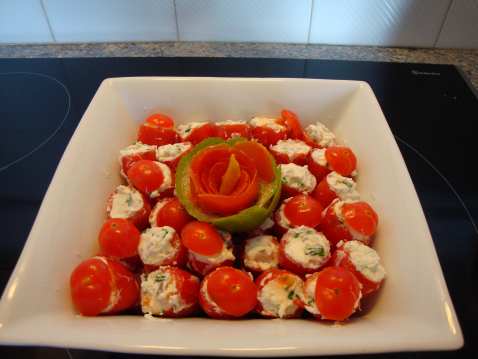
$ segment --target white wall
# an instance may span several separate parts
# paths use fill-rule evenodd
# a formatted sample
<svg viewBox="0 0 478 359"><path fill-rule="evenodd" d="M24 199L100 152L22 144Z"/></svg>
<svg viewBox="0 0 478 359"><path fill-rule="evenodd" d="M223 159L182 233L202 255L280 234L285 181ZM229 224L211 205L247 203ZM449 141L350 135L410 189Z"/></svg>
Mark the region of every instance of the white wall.
<svg viewBox="0 0 478 359"><path fill-rule="evenodd" d="M0 0L0 43L74 43L168 41L199 42L253 42L384 46L442 48L478 48L478 0Z"/></svg>

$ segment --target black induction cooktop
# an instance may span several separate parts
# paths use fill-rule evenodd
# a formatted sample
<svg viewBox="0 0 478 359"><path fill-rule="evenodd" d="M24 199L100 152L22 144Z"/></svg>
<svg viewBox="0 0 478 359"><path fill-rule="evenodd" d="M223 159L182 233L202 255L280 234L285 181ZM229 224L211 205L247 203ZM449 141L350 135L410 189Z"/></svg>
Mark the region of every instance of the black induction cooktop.
<svg viewBox="0 0 478 359"><path fill-rule="evenodd" d="M477 358L478 353L478 233L474 224L478 222L477 144L478 140L478 97L457 68L450 65L410 64L322 60L229 58L73 58L69 59L0 59L0 288L2 292L18 259L59 161L78 123L102 81L110 77L151 76L269 77L361 80L369 83L379 102L405 160L426 216L450 294L464 334L465 346L457 351L447 352L403 353L372 355L378 357ZM73 358L131 357L125 354L109 353L73 349L2 346L0 350L0 357Z"/></svg>

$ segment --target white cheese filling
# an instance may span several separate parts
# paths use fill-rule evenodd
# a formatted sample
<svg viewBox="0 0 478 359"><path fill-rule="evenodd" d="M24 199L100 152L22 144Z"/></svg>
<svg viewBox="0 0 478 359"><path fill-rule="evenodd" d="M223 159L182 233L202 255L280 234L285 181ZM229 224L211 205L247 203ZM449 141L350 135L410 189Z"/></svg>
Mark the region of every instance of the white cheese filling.
<svg viewBox="0 0 478 359"><path fill-rule="evenodd" d="M162 185L156 190L148 193L151 198L154 198L160 196L163 191L172 187L172 176L170 168L166 165L160 162L154 162L162 172L164 177Z"/></svg>
<svg viewBox="0 0 478 359"><path fill-rule="evenodd" d="M232 125L243 124L247 124L247 121L243 120L231 121L233 120L227 120L225 121L217 122L213 125L216 126Z"/></svg>
<svg viewBox="0 0 478 359"><path fill-rule="evenodd" d="M152 272L147 275L142 275L141 291L142 301L141 300L143 313L151 313L161 315L166 311L172 308L174 313L176 313L188 307L187 305L178 292L175 279L171 275L167 269L169 267L164 267ZM149 301L144 299L147 297Z"/></svg>
<svg viewBox="0 0 478 359"><path fill-rule="evenodd" d="M356 191L356 183L350 178L342 176L336 172L332 172L327 175L326 180L331 190L335 192L338 197L343 201L347 200L362 201L360 194Z"/></svg>
<svg viewBox="0 0 478 359"><path fill-rule="evenodd" d="M277 278L271 280L263 286L258 296L258 299L262 304L264 311L281 318L293 314L299 307L292 301L298 297L302 291L303 283L300 279L294 276L289 286L284 287L284 284L280 283ZM270 273L262 280L261 285L273 275Z"/></svg>
<svg viewBox="0 0 478 359"><path fill-rule="evenodd" d="M330 167L325 156L325 153L326 149L324 148L322 149L315 149L311 152L311 156L315 163L319 164L318 165L330 168Z"/></svg>
<svg viewBox="0 0 478 359"><path fill-rule="evenodd" d="M192 145L189 141L185 143L180 143L164 145L157 148L156 155L157 161L162 162L172 161L181 155L192 147Z"/></svg>
<svg viewBox="0 0 478 359"><path fill-rule="evenodd" d="M141 195L136 189L121 185L117 188L118 192L114 197L112 203L108 201L107 211L110 211L110 218L118 218L127 219L133 216L136 212L140 211L143 207L144 203L143 199Z"/></svg>
<svg viewBox="0 0 478 359"><path fill-rule="evenodd" d="M336 137L329 129L319 122L315 125L309 125L304 131L307 136L312 140L321 146L327 148L332 146L336 144Z"/></svg>
<svg viewBox="0 0 478 359"><path fill-rule="evenodd" d="M291 164L281 165L282 181L284 184L301 192L305 192L309 193L313 191L316 186L317 182L316 178L311 173L308 169L308 166L298 166L293 163L289 163Z"/></svg>
<svg viewBox="0 0 478 359"><path fill-rule="evenodd" d="M166 260L174 256L177 250L171 244L172 241L176 232L172 227L165 226L163 227L154 227L143 232L140 236L140 242L138 246L138 252L144 264L155 265L161 265Z"/></svg>
<svg viewBox="0 0 478 359"><path fill-rule="evenodd" d="M303 141L291 139L286 140L279 140L275 146L271 146L270 149L282 154L286 154L291 161L299 155L303 155L307 156L311 149L312 148L303 142Z"/></svg>
<svg viewBox="0 0 478 359"><path fill-rule="evenodd" d="M294 226L285 215L284 213L285 205L293 198L287 198L289 199L285 199L281 205L278 210L278 213L279 225L285 228L293 228Z"/></svg>
<svg viewBox="0 0 478 359"><path fill-rule="evenodd" d="M196 259L197 260L203 263L208 264L213 264L220 263L227 260L235 260L235 257L232 252L227 248L227 244L223 242L223 246L220 252L213 255L208 256L199 254L198 253L190 252Z"/></svg>
<svg viewBox="0 0 478 359"><path fill-rule="evenodd" d="M183 139L190 135L193 130L197 128L201 127L209 123L210 122L192 122L185 125L182 125L178 126L178 133Z"/></svg>
<svg viewBox="0 0 478 359"><path fill-rule="evenodd" d="M386 274L385 270L377 253L375 250L357 241L349 241L344 244L344 250L349 253L349 258L353 265L355 266L356 270L363 274L369 280L376 283L381 282L385 278Z"/></svg>
<svg viewBox="0 0 478 359"><path fill-rule="evenodd" d="M277 123L277 120L264 118L262 116L260 117L255 117L251 119L250 124L252 128L259 127L265 127L271 129L276 133L278 133L282 131L286 131L285 127Z"/></svg>
<svg viewBox="0 0 478 359"><path fill-rule="evenodd" d="M315 303L315 290L317 282L317 277L313 278L315 279L307 280L305 283L303 294L303 298L302 298L305 304L305 309L311 313L317 315L321 315ZM321 317L324 319L326 318Z"/></svg>
<svg viewBox="0 0 478 359"><path fill-rule="evenodd" d="M300 264L303 268L317 268L325 263L330 257L330 245L326 237L312 228L305 226L301 226L290 230L286 233L287 239L284 249L285 253L295 262Z"/></svg>
<svg viewBox="0 0 478 359"><path fill-rule="evenodd" d="M258 271L265 271L269 269L276 268L278 267L278 262L279 246L271 239L274 237L267 235L262 235L249 239L245 247L245 255L244 264L248 267Z"/></svg>

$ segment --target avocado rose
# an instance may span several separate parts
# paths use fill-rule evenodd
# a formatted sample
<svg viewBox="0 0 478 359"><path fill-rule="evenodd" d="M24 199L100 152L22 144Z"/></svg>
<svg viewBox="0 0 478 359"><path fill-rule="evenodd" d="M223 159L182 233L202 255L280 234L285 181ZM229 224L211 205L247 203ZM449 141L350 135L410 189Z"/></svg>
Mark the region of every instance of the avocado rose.
<svg viewBox="0 0 478 359"><path fill-rule="evenodd" d="M248 141L242 138L234 139L227 141L217 138L208 138L196 146L193 151L183 157L179 163L176 175L176 188L180 202L184 205L189 213L199 220L212 223L215 227L233 233L247 231L257 228L272 212L276 206L280 196L281 184L280 168L276 167L275 161L266 149L256 141Z"/></svg>

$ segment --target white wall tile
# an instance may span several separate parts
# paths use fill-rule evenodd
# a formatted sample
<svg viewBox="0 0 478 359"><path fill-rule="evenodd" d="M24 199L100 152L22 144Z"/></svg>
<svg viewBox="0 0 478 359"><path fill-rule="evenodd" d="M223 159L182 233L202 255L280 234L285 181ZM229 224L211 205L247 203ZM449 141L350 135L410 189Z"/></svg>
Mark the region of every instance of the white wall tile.
<svg viewBox="0 0 478 359"><path fill-rule="evenodd" d="M174 7L174 0L61 0L43 0L53 33L57 42L117 42L140 41L177 41L177 34Z"/></svg>
<svg viewBox="0 0 478 359"><path fill-rule="evenodd" d="M452 4L450 8L436 46L438 48L467 48L478 49L478 0L453 0Z"/></svg>
<svg viewBox="0 0 478 359"><path fill-rule="evenodd" d="M319 44L354 45L385 46L416 47L434 47L451 1L450 0L324 0L314 0L310 37L310 43Z"/></svg>
<svg viewBox="0 0 478 359"><path fill-rule="evenodd" d="M306 43L308 35L310 20L312 0L180 0L176 0L176 8L180 41L212 41L235 42L263 42Z"/></svg>
<svg viewBox="0 0 478 359"><path fill-rule="evenodd" d="M0 0L0 43L41 43L54 42L39 0Z"/></svg>

